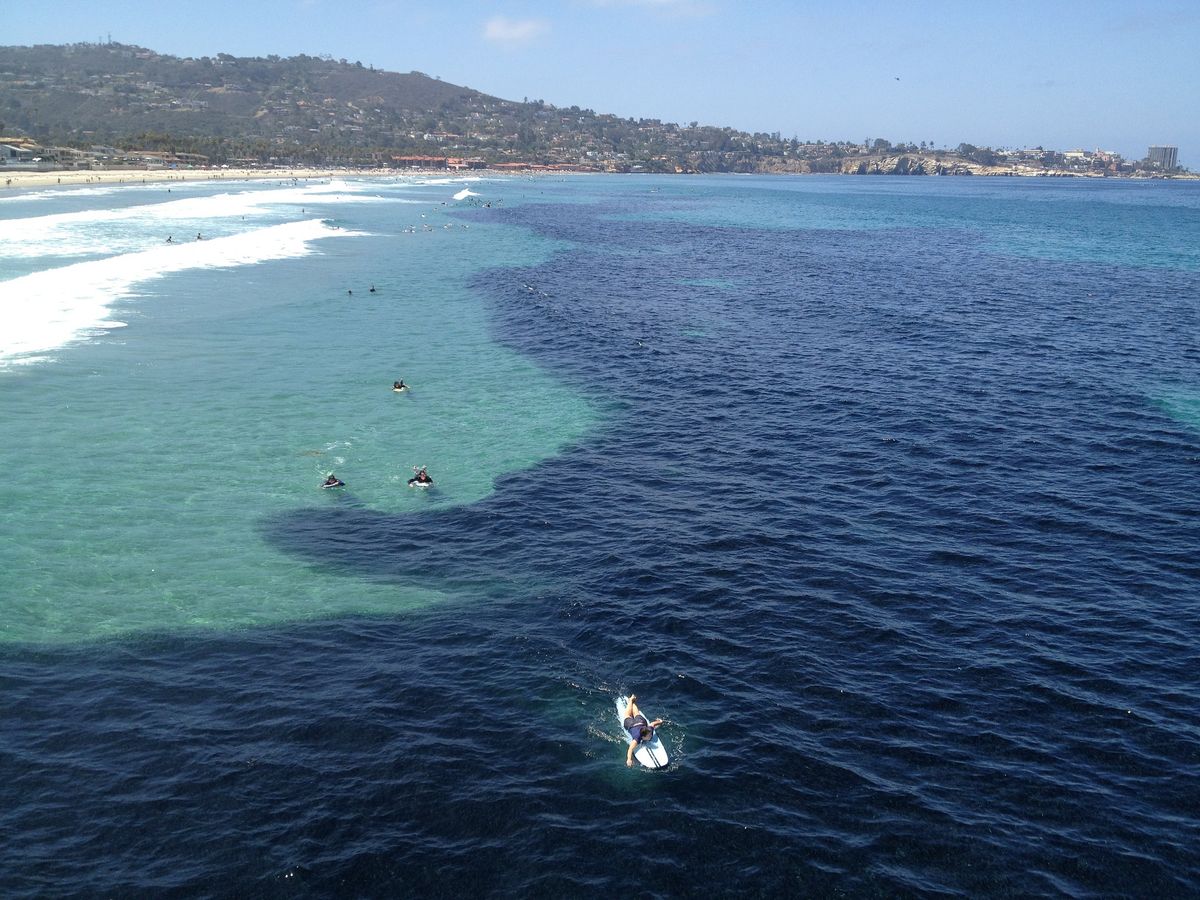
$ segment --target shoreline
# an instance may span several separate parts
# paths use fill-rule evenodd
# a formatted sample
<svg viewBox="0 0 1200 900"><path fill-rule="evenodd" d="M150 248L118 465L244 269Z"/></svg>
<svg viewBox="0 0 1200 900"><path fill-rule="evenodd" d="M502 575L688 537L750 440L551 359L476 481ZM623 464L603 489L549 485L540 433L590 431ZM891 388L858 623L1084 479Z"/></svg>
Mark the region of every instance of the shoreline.
<svg viewBox="0 0 1200 900"><path fill-rule="evenodd" d="M518 171L487 169L466 170L377 168L373 169L328 167L273 169L199 169L177 170L152 169L68 170L17 170L9 174L0 166L0 191L63 186L162 184L196 181L221 181L304 180L340 177L439 177L464 179L521 176L529 177L549 175L668 174L664 173L617 173L582 171L574 172ZM1179 181L1200 180L1200 174L1191 173L1164 176L1134 175L1106 175L1060 171L1015 171L1006 169L998 171L928 174L923 175L882 172L765 172L744 174L861 177L885 175L932 178L951 177L995 178L1000 177L1138 181L1146 180ZM688 177L694 173L673 173L679 177ZM744 173L710 173L733 175Z"/></svg>
<svg viewBox="0 0 1200 900"><path fill-rule="evenodd" d="M295 167L284 169L191 169L187 170L143 169L14 171L10 174L0 167L0 190L7 189L11 190L60 186L162 184L196 181L298 180L354 176L373 176L403 174L394 169L352 169L332 167L318 168L304 168ZM425 176L428 172L413 173Z"/></svg>

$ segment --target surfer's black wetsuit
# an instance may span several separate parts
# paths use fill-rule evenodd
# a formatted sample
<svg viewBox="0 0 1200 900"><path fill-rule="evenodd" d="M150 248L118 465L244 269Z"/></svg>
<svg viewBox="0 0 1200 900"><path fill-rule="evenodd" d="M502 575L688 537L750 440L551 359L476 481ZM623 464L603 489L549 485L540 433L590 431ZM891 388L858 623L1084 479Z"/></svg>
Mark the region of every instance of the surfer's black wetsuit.
<svg viewBox="0 0 1200 900"><path fill-rule="evenodd" d="M641 742L641 731L643 727L649 727L648 721L643 715L639 714L637 716L627 717L623 720L623 726L632 740L636 740ZM647 740L653 740L653 729L651 729L651 736Z"/></svg>

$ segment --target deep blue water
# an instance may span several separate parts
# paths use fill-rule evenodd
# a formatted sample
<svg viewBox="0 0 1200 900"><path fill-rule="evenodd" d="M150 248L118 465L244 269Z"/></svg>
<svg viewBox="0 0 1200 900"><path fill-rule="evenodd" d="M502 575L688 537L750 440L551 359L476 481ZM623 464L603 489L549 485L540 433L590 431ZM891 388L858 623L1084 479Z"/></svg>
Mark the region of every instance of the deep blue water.
<svg viewBox="0 0 1200 900"><path fill-rule="evenodd" d="M260 539L299 564L358 583L435 586L452 600L394 616L352 617L231 632L166 633L55 647L15 646L0 656L0 867L5 895L202 896L702 896L1200 896L1200 264L1200 192L1189 185L1073 185L711 178L540 182L505 206L459 212L461 221L540 234L564 248L538 265L476 273L470 288L487 306L493 337L595 401L604 425L550 460L498 480L494 494L474 504L397 515L349 503L320 503L262 517ZM630 689L665 725L669 771L628 770L611 714L612 696ZM819 227L826 209L838 209L837 228Z"/></svg>

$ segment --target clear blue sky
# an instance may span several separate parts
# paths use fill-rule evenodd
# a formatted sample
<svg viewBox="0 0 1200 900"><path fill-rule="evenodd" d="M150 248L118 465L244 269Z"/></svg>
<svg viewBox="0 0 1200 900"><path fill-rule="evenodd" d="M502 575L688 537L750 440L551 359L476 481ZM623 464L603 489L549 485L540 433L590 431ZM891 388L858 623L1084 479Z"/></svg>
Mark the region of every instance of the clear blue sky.
<svg viewBox="0 0 1200 900"><path fill-rule="evenodd" d="M117 0L58 0L15 5L0 18L0 44L62 43L108 39L182 56L327 54L393 71L415 70L508 99L537 99L628 116L722 125L816 140L883 138L955 146L961 141L982 145L1110 149L1140 159L1152 143L1179 145L1181 163L1200 169L1200 2L1191 0L1005 0L987 5L966 0L927 0L918 4L872 0L742 0L427 0L419 3L396 0L210 0L170 3Z"/></svg>

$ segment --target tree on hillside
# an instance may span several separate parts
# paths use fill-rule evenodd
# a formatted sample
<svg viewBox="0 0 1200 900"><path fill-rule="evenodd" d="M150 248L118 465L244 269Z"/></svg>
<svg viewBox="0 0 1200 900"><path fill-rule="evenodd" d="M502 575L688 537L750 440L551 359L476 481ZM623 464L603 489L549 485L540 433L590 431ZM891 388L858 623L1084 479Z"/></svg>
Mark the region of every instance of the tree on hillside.
<svg viewBox="0 0 1200 900"><path fill-rule="evenodd" d="M999 155L989 148L982 148L966 143L960 143L955 151L961 156L982 165L993 165L1000 159Z"/></svg>

